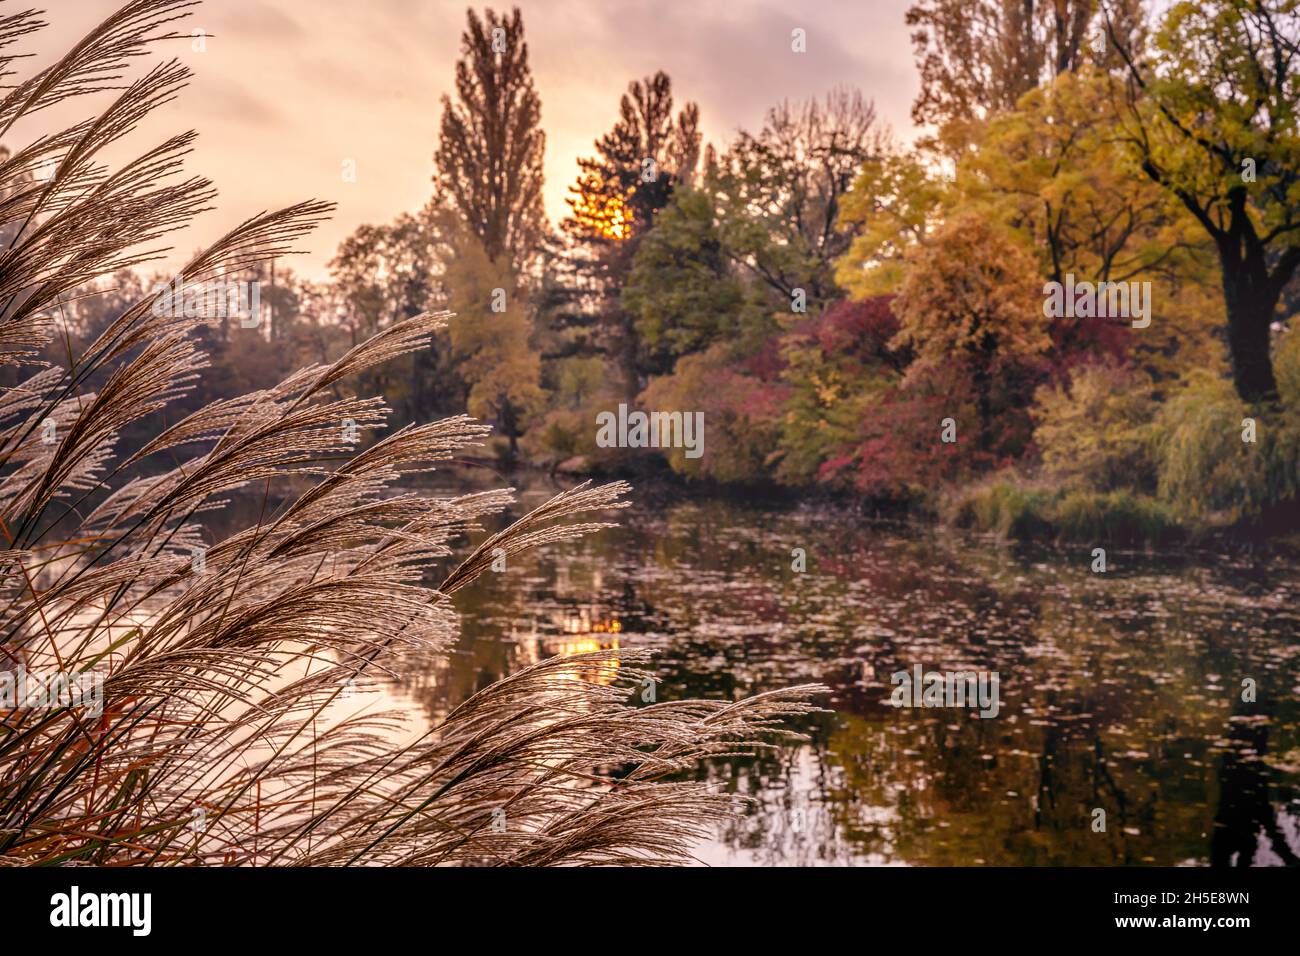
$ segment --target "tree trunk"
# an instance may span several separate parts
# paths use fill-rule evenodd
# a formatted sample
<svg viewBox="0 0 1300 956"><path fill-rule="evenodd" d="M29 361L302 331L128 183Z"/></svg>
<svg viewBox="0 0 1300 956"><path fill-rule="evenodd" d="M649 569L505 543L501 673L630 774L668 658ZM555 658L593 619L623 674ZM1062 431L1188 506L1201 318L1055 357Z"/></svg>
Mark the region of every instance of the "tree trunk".
<svg viewBox="0 0 1300 956"><path fill-rule="evenodd" d="M507 398L503 398L501 402L501 412L499 418L500 425L509 442L508 463L512 466L518 462L519 417L512 402Z"/></svg>
<svg viewBox="0 0 1300 956"><path fill-rule="evenodd" d="M1236 391L1243 400L1251 404L1276 403L1279 397L1270 354L1270 327L1281 290L1266 277L1262 283L1252 278L1249 268L1239 264L1232 268L1224 263L1224 287L1228 324L1228 343Z"/></svg>
<svg viewBox="0 0 1300 956"><path fill-rule="evenodd" d="M619 362L623 379L623 391L629 407L633 407L640 390L640 377L638 365L639 342L635 322L635 316L626 312L620 312L621 341L619 343Z"/></svg>
<svg viewBox="0 0 1300 956"><path fill-rule="evenodd" d="M987 332L983 337L975 358L972 381L977 397L977 412L979 420L979 433L975 446L980 452L991 453L993 443L992 433L993 410L992 405L993 367L998 351L998 343L997 336Z"/></svg>

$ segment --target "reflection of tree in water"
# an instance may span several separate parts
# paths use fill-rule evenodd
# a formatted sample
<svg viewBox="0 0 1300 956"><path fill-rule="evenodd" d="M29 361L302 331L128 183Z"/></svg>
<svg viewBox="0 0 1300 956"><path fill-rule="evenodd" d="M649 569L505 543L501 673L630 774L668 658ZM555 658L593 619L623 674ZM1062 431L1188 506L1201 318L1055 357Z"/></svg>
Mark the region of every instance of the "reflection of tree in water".
<svg viewBox="0 0 1300 956"><path fill-rule="evenodd" d="M1240 702L1236 708L1229 733L1232 744L1223 750L1218 771L1220 794L1211 843L1211 865L1229 867L1269 863L1264 851L1271 850L1277 861L1289 866L1300 866L1300 860L1279 825L1278 812L1270 799L1273 773L1263 758L1267 751L1272 713L1258 703Z"/></svg>
<svg viewBox="0 0 1300 956"><path fill-rule="evenodd" d="M1295 588L1254 568L1229 581L1220 569L1154 570L1149 555L1133 561L1134 573L1103 578L1063 562L1058 552L1014 552L961 538L859 524L812 509L794 512L698 500L636 507L619 516L623 526L509 568L456 595L466 635L450 655L409 678L408 690L434 712L544 655L619 645L655 647L659 699L693 695L721 700L806 679L831 684L835 713L804 721L809 743L758 758L718 759L699 772L719 786L755 797L758 806L711 841L713 858L769 864L848 862L938 865L1079 865L1296 862L1297 819L1283 814L1297 775L1297 707L1282 699L1270 728L1274 776L1252 756L1265 742L1250 725L1232 721L1236 743L1225 756L1222 726L1231 704L1218 676L1249 665L1282 687L1296 686L1298 658L1277 653L1289 637L1283 607ZM929 669L1000 670L1002 711L996 720L974 720L968 712L895 709L887 705L890 673L917 661ZM808 574L791 573L788 556L795 545L809 551ZM1091 831L1091 810L1107 810L1106 833Z"/></svg>
<svg viewBox="0 0 1300 956"><path fill-rule="evenodd" d="M712 761L699 777L713 782L721 788L747 797L753 802L747 811L736 815L720 827L716 838L722 845L744 852L754 864L787 866L848 865L864 862L860 845L844 830L842 809L836 797L840 772L828 755L820 729L813 728L808 744L726 761ZM886 862L884 856L868 862Z"/></svg>
<svg viewBox="0 0 1300 956"><path fill-rule="evenodd" d="M553 549L550 555L532 556L508 565L505 572L487 575L457 595L456 606L464 623L457 644L447 653L411 661L397 684L423 704L431 717L438 718L476 692L503 678L547 658L618 649L626 644L626 633L639 631L642 618L652 613L633 581L610 575L611 545L598 534L589 541ZM604 672L602 681L612 679Z"/></svg>

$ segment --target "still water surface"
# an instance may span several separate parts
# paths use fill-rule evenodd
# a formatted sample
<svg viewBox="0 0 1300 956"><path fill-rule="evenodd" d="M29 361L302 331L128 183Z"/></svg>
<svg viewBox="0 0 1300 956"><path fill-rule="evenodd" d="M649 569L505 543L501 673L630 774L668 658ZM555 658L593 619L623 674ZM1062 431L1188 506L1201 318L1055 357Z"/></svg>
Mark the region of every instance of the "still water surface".
<svg viewBox="0 0 1300 956"><path fill-rule="evenodd" d="M637 491L635 506L619 515L622 527L518 561L457 596L465 633L451 657L401 687L435 716L483 686L541 657L612 647L657 648L658 697L693 696L729 699L795 683L822 682L833 691L822 703L831 711L805 723L810 740L759 758L712 761L700 775L755 798L756 807L695 850L701 861L714 864L1293 865L1300 863L1300 661L1297 567L1284 561L1109 553L1107 574L1091 573L1091 549L1026 549L922 527L873 523L836 509L666 497ZM891 674L919 665L929 670L996 671L1000 677L998 717L981 720L970 710L891 707ZM553 492L541 489L522 494L518 515ZM807 551L807 571L792 571L794 548ZM1246 678L1255 683L1256 703L1241 700ZM1096 808L1106 810L1105 833L1093 830Z"/></svg>

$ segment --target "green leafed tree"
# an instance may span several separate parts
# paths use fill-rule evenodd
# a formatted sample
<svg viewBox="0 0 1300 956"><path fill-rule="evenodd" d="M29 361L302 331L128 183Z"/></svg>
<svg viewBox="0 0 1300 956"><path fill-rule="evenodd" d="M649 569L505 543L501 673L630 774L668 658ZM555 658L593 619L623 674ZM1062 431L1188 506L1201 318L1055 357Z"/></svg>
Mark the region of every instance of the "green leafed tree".
<svg viewBox="0 0 1300 956"><path fill-rule="evenodd" d="M661 71L643 81L633 81L620 100L620 117L610 131L595 142L596 154L579 160L580 173L568 200L572 212L562 223L572 259L571 295L575 308L565 322L575 327L593 327L589 341L609 358L617 370L622 393L630 399L639 391L646 373L635 315L622 306L621 293L641 240L677 187L691 184L700 157L699 107L690 102L674 116L670 77Z"/></svg>
<svg viewBox="0 0 1300 956"><path fill-rule="evenodd" d="M757 134L743 132L721 162L716 179L721 230L732 255L789 303L795 289L803 289L810 309L830 303L840 295L834 280L834 260L847 249L855 233L842 225L840 213L861 166L884 152L891 138L879 121L873 104L856 91L837 89L823 97L796 104L784 102L768 112L764 126Z"/></svg>
<svg viewBox="0 0 1300 956"><path fill-rule="evenodd" d="M1271 329L1282 293L1300 265L1300 45L1300 4L1295 0L1200 0L1171 8L1148 49L1121 47L1130 71L1127 138L1146 175L1178 198L1210 237L1217 252L1227 314L1227 337L1237 395L1249 403L1276 402L1278 393L1270 349Z"/></svg>
<svg viewBox="0 0 1300 956"><path fill-rule="evenodd" d="M710 194L700 190L681 190L657 218L656 227L647 234L636 254L622 297L623 306L636 315L636 326L644 353L643 363L655 374L671 373L673 362L682 355L700 351L719 338L732 338L750 329L767 325L763 298L737 271L721 239Z"/></svg>
<svg viewBox="0 0 1300 956"><path fill-rule="evenodd" d="M742 132L720 160L707 162L697 189L678 191L640 244L622 301L638 315L638 328L657 371L666 371L664 363L684 353L702 351L720 338L742 345L753 345L754 333L773 335L779 330L772 314L791 315L797 300L805 313L814 313L839 298L834 261L849 248L859 230L843 220L842 209L851 199L850 189L861 166L885 148L889 136L876 117L874 106L858 93L842 90L796 104L785 102L770 110L759 133Z"/></svg>

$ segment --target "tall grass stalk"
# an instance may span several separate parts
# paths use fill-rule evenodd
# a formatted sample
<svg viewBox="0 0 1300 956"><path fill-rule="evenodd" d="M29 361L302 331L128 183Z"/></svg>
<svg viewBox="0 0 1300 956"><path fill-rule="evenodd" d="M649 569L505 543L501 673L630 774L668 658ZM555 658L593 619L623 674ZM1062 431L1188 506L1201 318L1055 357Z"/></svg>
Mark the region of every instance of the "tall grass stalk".
<svg viewBox="0 0 1300 956"><path fill-rule="evenodd" d="M493 557L566 541L606 525L576 517L619 507L628 488L620 483L563 492L455 562L455 544L512 501L508 490L439 499L407 490L404 481L482 439L488 429L465 417L408 426L357 451L342 424L380 431L389 411L381 398L346 395L355 373L426 346L448 315L423 315L395 322L333 363L304 367L273 388L213 403L167 425L164 413L205 371L195 334L206 320L156 311L149 297L122 312L82 354L61 354L61 306L90 280L157 259L165 237L211 205L211 184L180 174L195 133L175 135L112 171L97 158L186 85L190 72L173 59L128 82L129 67L174 32L194 0L130 0L58 61L15 83L20 44L46 24L33 11L0 15L1 139L20 121L56 104L96 93L113 99L99 114L12 151L0 161L0 371L11 384L0 397L0 673L100 673L103 705L0 709L0 863L20 864L557 864L658 863L683 859L692 841L734 807L730 798L698 784L666 781L706 757L759 745L807 707L808 687L738 701L672 701L634 707L629 690L647 679L644 654L607 652L544 661L474 694L433 727L398 745L402 715L340 712L351 689L384 680L407 654L443 653L458 632L452 596L490 567ZM278 257L330 211L328 204L309 202L252 217L196 255L178 272L188 288ZM243 489L265 502L257 520L214 542L205 521ZM158 422L146 444L118 448L124 428Z"/></svg>

